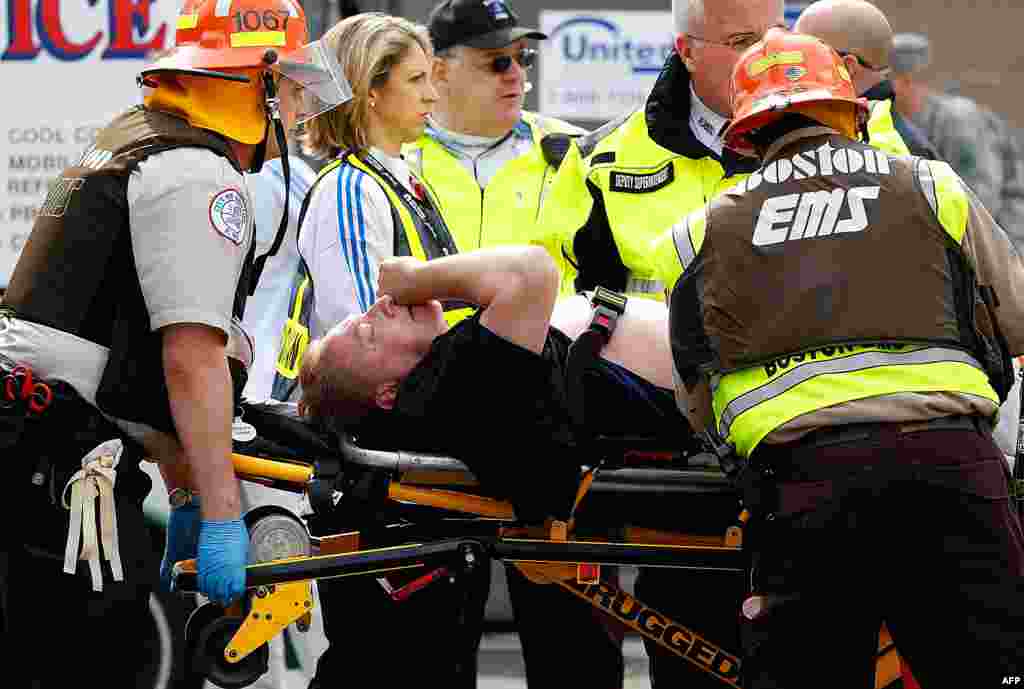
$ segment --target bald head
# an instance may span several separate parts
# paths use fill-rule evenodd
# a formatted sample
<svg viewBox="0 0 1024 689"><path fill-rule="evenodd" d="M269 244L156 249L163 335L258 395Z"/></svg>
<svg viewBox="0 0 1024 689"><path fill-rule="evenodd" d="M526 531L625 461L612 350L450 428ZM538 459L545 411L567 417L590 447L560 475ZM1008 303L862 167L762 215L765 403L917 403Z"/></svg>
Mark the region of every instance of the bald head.
<svg viewBox="0 0 1024 689"><path fill-rule="evenodd" d="M892 30L886 17L876 6L863 0L818 0L803 11L794 27L794 31L818 37L839 52L854 54L876 70L889 67L889 53L892 42Z"/></svg>

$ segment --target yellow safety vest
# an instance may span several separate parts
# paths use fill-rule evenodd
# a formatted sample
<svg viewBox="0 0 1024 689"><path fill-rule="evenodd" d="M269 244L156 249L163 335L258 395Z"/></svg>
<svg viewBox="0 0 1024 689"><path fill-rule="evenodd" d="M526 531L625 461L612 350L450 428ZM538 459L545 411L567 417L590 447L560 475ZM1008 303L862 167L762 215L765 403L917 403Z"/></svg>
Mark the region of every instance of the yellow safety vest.
<svg viewBox="0 0 1024 689"><path fill-rule="evenodd" d="M749 367L714 377L711 382L713 411L719 435L743 457L749 457L765 436L775 429L804 414L853 400L906 392L954 392L990 400L995 408L999 405L998 397L980 363L963 350L932 345L868 345L823 347L813 351L813 356L805 352L782 357L774 365ZM955 244L961 245L966 231L969 207L968 198L955 173L945 162L925 161L919 173L925 176L920 186L941 225ZM691 214L681 236L688 245L676 250L695 256L704 243L706 220L702 211Z"/></svg>
<svg viewBox="0 0 1024 689"><path fill-rule="evenodd" d="M649 134L644 109L634 112L604 138L583 159L575 142L562 164L542 213L546 242L558 246L575 261L572 247L575 231L586 223L594 202L586 186L587 180L600 190L608 220L621 258L629 273L626 292L629 296L664 300L666 284L659 275L650 254L652 243L684 215L703 206L713 198L747 176L740 173L727 178L722 163L710 156L698 159L691 159L661 146L653 141Z"/></svg>
<svg viewBox="0 0 1024 689"><path fill-rule="evenodd" d="M870 115L868 123L869 145L888 154L900 156L909 155L910 151L896 128L892 113L892 100L878 100L870 102Z"/></svg>
<svg viewBox="0 0 1024 689"><path fill-rule="evenodd" d="M544 136L551 133L582 134L583 130L560 120L523 112L523 120L530 130L533 145L529 151L503 165L483 189L459 160L428 134L403 149L405 159L427 186L438 203L460 251L500 245L539 243L536 227L540 210L555 175L555 168L546 161L540 143ZM560 251L551 250L552 254L564 275L568 265Z"/></svg>

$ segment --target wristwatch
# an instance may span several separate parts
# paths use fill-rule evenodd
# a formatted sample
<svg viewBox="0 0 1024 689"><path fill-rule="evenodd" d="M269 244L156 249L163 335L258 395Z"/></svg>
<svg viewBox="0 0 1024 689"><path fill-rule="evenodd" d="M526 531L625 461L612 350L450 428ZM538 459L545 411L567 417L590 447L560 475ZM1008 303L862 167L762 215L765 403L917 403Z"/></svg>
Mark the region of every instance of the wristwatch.
<svg viewBox="0 0 1024 689"><path fill-rule="evenodd" d="M183 507L192 503L194 499L197 500L199 494L187 488L178 487L172 490L168 496L169 504L172 509Z"/></svg>

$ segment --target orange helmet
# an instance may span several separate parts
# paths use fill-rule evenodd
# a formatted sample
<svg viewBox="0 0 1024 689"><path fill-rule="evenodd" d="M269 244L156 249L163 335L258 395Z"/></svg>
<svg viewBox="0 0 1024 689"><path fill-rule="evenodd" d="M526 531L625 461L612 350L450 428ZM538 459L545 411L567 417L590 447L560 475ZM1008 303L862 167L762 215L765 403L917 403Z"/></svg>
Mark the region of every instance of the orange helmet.
<svg viewBox="0 0 1024 689"><path fill-rule="evenodd" d="M848 136L854 137L867 118L868 104L866 99L857 97L851 78L840 56L826 44L817 38L772 27L762 40L748 49L740 58L733 70L732 85L734 118L724 134L725 145L743 154L753 155L754 148L747 135L752 131L779 119L786 113L801 113L826 124L840 128Z"/></svg>
<svg viewBox="0 0 1024 689"><path fill-rule="evenodd" d="M207 76L221 76L210 72L228 69L269 67L264 58L269 49L283 55L300 49L308 40L305 14L297 0L185 0L178 17L174 49L144 71L143 76L162 71L184 72Z"/></svg>
<svg viewBox="0 0 1024 689"><path fill-rule="evenodd" d="M147 106L181 114L195 126L215 131L242 143L255 144L262 142L267 130L269 98L274 94L267 94L260 74L268 68L300 85L297 124L350 99L351 91L336 58L319 41L307 44L306 16L298 0L185 0L179 15L174 47L139 74L140 83L156 90L144 97Z"/></svg>

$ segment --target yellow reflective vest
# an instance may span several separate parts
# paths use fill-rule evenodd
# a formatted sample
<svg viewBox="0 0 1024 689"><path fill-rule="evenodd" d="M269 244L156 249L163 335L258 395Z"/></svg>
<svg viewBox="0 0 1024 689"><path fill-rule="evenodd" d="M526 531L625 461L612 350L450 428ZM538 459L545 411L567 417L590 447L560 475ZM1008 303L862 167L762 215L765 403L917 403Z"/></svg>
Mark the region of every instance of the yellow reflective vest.
<svg viewBox="0 0 1024 689"><path fill-rule="evenodd" d="M582 135L584 131L566 122L524 111L519 127L521 134L530 137L533 145L527 153L509 161L498 170L483 189L458 158L428 134L403 149L405 159L437 200L441 211L460 251L500 245L539 243L536 229L540 210L555 176L557 161L549 162L540 143L549 134ZM565 276L566 262L560 251L546 244ZM571 288L571 280L562 283Z"/></svg>
<svg viewBox="0 0 1024 689"><path fill-rule="evenodd" d="M685 214L704 205L721 192L746 177L743 172L728 176L721 162L708 151L706 156L696 158L677 153L656 143L649 133L645 110L634 111L603 137L600 130L593 135L597 144L588 149L586 138L575 141L561 165L542 213L543 234L548 246L558 246L574 265L585 257L576 255L574 241L579 230L587 225L599 201L614 241L607 244L609 252L616 250L626 273L622 280L601 279L601 285L633 296L664 300L665 283L658 274L649 252L653 242ZM590 289L593 285L580 283L578 289Z"/></svg>
<svg viewBox="0 0 1024 689"><path fill-rule="evenodd" d="M949 393L970 398L978 409L987 408L994 412L1000 401L980 361L964 348L931 343L873 342L838 342L802 351L784 353L761 364L713 374L711 378L712 403L717 433L743 457L748 457L769 433L800 417L847 402L904 393ZM970 201L956 174L946 163L921 159L913 166L917 180L907 194L920 193L922 200L919 206L941 226L950 245L961 247L966 233ZM696 259L705 243L708 217L702 208L674 229L674 248L687 267ZM876 419L845 419L846 423ZM712 220L716 217L714 205L709 210ZM831 241L812 238L806 241Z"/></svg>
<svg viewBox="0 0 1024 689"><path fill-rule="evenodd" d="M892 100L871 100L870 104L870 116L868 124L869 144L875 148L891 155L909 155L910 151L896 128L892 112Z"/></svg>

